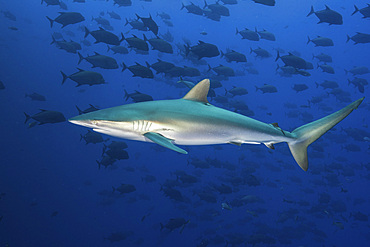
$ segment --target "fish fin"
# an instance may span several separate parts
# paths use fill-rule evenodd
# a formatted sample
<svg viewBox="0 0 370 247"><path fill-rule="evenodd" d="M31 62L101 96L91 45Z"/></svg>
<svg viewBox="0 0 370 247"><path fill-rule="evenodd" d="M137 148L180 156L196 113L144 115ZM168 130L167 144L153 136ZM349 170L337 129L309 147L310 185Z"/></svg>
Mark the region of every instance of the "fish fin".
<svg viewBox="0 0 370 247"><path fill-rule="evenodd" d="M144 136L155 143L156 143L164 147L168 148L172 150L183 154L187 154L187 151L184 150L176 146L172 143L172 140L165 137L157 133L152 132L148 132L144 134Z"/></svg>
<svg viewBox="0 0 370 247"><path fill-rule="evenodd" d="M24 123L27 123L27 120L28 122L31 118L31 116L24 112L24 114L26 118Z"/></svg>
<svg viewBox="0 0 370 247"><path fill-rule="evenodd" d="M292 141L288 142L289 147L292 154L295 160L301 168L306 172L308 168L307 147L341 121L347 116L355 109L359 106L364 99L364 97L357 100L340 110L325 117L315 121L302 126L292 131L292 135L296 138Z"/></svg>
<svg viewBox="0 0 370 247"><path fill-rule="evenodd" d="M183 98L183 99L188 100L200 102L205 103L209 103L207 99L207 95L209 91L210 85L210 80L208 79L204 79L194 86Z"/></svg>
<svg viewBox="0 0 370 247"><path fill-rule="evenodd" d="M238 146L241 146L243 144L240 142L235 141L231 141L227 143L231 144L236 145Z"/></svg>
<svg viewBox="0 0 370 247"><path fill-rule="evenodd" d="M275 148L273 144L274 143L264 143L264 145L270 149L274 150Z"/></svg>

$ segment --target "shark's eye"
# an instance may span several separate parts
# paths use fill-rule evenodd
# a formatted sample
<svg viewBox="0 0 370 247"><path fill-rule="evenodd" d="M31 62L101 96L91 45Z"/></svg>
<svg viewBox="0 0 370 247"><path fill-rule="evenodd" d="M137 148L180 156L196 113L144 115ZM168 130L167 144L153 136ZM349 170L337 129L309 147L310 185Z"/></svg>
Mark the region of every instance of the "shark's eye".
<svg viewBox="0 0 370 247"><path fill-rule="evenodd" d="M93 121L92 119L91 124L96 125L98 124L98 121L94 120Z"/></svg>

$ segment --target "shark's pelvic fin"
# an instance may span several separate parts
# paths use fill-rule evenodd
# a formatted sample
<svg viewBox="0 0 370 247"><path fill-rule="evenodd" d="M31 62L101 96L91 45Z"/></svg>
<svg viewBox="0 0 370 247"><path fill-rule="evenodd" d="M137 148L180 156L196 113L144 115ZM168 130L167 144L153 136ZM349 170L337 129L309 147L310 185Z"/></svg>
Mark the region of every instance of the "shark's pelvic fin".
<svg viewBox="0 0 370 247"><path fill-rule="evenodd" d="M355 109L359 106L364 99L364 97L359 99L340 110L332 114L320 119L295 129L292 133L296 138L294 141L288 142L289 147L292 154L295 160L301 168L305 171L307 171L308 167L307 148L308 146L328 131L347 116Z"/></svg>
<svg viewBox="0 0 370 247"><path fill-rule="evenodd" d="M173 141L157 133L152 132L148 132L144 134L145 137L149 139L155 143L172 150L183 154L188 154L188 152L178 147L171 142Z"/></svg>
<svg viewBox="0 0 370 247"><path fill-rule="evenodd" d="M208 79L204 79L193 87L183 98L183 99L195 101L205 103L209 103L207 99L208 91L209 93L210 84L210 80Z"/></svg>

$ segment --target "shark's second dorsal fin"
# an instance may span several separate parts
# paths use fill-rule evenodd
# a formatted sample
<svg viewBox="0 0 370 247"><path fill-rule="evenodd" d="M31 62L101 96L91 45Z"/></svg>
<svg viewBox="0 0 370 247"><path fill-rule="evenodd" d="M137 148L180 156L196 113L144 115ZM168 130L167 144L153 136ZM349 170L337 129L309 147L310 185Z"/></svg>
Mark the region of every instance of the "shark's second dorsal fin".
<svg viewBox="0 0 370 247"><path fill-rule="evenodd" d="M210 84L210 80L208 79L204 79L194 86L183 98L183 99L195 101L205 103L209 103L207 99L208 91L209 93Z"/></svg>

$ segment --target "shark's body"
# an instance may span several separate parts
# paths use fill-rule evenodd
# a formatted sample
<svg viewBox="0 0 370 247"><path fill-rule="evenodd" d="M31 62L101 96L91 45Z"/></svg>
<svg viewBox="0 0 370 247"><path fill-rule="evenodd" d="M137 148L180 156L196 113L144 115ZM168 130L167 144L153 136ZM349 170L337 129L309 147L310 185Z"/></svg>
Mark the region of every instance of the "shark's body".
<svg viewBox="0 0 370 247"><path fill-rule="evenodd" d="M239 145L244 143L251 144L264 144L268 147L273 149L273 143L287 142L295 159L303 170L307 170L308 166L307 155L307 146L325 133L344 118L362 102L363 98L356 101L341 110L326 117L298 128L292 132L284 131L275 124L267 124L236 113L213 106L209 104L206 97L210 86L209 80L205 79L192 88L183 99L144 102L119 106L89 113L69 119L72 123L92 128L97 132L126 139L153 142L181 153L188 153L175 145L198 145L221 144L229 143Z"/></svg>

